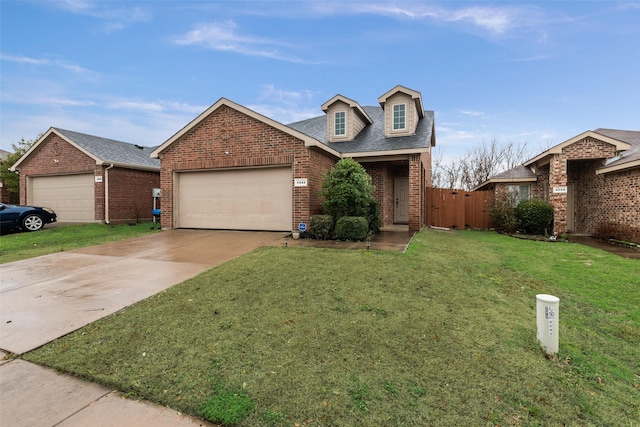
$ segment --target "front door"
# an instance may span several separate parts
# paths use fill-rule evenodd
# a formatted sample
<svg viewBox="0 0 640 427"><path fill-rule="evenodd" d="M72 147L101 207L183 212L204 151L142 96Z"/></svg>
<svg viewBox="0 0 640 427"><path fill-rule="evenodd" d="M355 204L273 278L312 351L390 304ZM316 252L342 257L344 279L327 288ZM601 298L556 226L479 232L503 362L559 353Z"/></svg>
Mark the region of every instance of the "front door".
<svg viewBox="0 0 640 427"><path fill-rule="evenodd" d="M394 223L405 224L409 222L409 182L408 177L397 177L394 181Z"/></svg>

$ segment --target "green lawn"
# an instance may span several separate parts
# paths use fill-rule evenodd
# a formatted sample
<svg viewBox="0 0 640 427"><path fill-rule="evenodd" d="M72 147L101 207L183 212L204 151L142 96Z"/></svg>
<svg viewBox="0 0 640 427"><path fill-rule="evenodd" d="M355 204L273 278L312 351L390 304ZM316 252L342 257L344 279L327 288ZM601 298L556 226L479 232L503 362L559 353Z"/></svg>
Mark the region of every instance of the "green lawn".
<svg viewBox="0 0 640 427"><path fill-rule="evenodd" d="M490 426L634 426L640 424L640 263L577 244L524 241L486 232L449 232L426 230L416 235L406 254L289 247L262 248L221 265L28 354L24 358L198 416L209 399L208 414L244 426ZM560 350L558 357L546 358L536 344L535 294L548 293L560 297ZM244 417L232 418L238 407L250 415Z"/></svg>
<svg viewBox="0 0 640 427"><path fill-rule="evenodd" d="M70 250L133 237L152 232L151 227L153 223L142 223L134 225L122 225L90 224L46 227L42 230L34 232L16 232L7 234L0 237L0 264L63 251Z"/></svg>

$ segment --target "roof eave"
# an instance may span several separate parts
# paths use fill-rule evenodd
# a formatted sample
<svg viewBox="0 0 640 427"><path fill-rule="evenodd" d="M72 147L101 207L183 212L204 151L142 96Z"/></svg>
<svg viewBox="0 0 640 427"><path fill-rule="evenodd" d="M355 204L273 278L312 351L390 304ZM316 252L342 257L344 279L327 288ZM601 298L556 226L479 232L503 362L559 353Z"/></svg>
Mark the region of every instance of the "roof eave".
<svg viewBox="0 0 640 427"><path fill-rule="evenodd" d="M341 153L341 157L357 158L384 157L389 156L406 155L427 153L430 151L430 147L426 147L422 148L413 148L409 149L389 150L373 151L359 152L347 152Z"/></svg>
<svg viewBox="0 0 640 427"><path fill-rule="evenodd" d="M223 105L233 109L262 122L277 129L303 141L307 147L315 144L316 140L305 134L241 105L225 98L220 98L219 100L186 125L161 145L159 146L150 153L150 158L159 158L160 154L175 142L187 133L212 113Z"/></svg>
<svg viewBox="0 0 640 427"><path fill-rule="evenodd" d="M492 184L503 183L512 183L533 182L537 182L537 177L523 177L521 178L492 178L477 186L470 191L477 191L484 187L488 186Z"/></svg>
<svg viewBox="0 0 640 427"><path fill-rule="evenodd" d="M548 156L556 154L561 154L564 148L577 142L587 137L590 137L615 146L617 151L623 151L631 149L631 144L626 142L597 133L593 131L586 131L549 149L524 163L526 167Z"/></svg>
<svg viewBox="0 0 640 427"><path fill-rule="evenodd" d="M596 170L596 175L604 174L609 173L621 171L638 167L640 167L640 159L633 161L627 162L620 164L603 167Z"/></svg>
<svg viewBox="0 0 640 427"><path fill-rule="evenodd" d="M9 170L13 172L19 169L20 164L24 162L50 135L54 133L58 136L89 157L93 159L96 163L96 165L102 164L103 160L99 158L93 154L89 152L67 137L53 127L50 127L27 151L21 158L16 161Z"/></svg>

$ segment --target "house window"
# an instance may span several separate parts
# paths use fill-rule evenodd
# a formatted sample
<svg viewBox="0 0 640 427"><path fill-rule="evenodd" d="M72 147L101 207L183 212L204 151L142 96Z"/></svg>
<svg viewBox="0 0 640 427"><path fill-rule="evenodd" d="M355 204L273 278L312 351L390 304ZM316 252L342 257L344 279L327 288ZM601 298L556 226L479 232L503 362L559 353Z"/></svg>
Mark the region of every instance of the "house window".
<svg viewBox="0 0 640 427"><path fill-rule="evenodd" d="M406 108L405 104L398 104L393 106L393 130L404 130L406 127Z"/></svg>
<svg viewBox="0 0 640 427"><path fill-rule="evenodd" d="M342 111L338 112L336 112L334 118L335 118L334 135L337 136L342 136L346 135L346 112Z"/></svg>
<svg viewBox="0 0 640 427"><path fill-rule="evenodd" d="M515 207L521 202L530 198L530 185L507 185L507 189L512 199Z"/></svg>

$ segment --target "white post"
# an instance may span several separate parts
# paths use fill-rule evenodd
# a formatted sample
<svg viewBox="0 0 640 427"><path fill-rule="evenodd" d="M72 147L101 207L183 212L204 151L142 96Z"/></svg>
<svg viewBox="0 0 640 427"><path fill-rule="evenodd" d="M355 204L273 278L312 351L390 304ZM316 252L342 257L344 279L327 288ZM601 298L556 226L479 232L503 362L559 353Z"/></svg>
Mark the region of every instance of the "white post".
<svg viewBox="0 0 640 427"><path fill-rule="evenodd" d="M542 348L546 354L551 355L558 352L559 343L559 298L546 294L536 294L537 304L537 338Z"/></svg>

